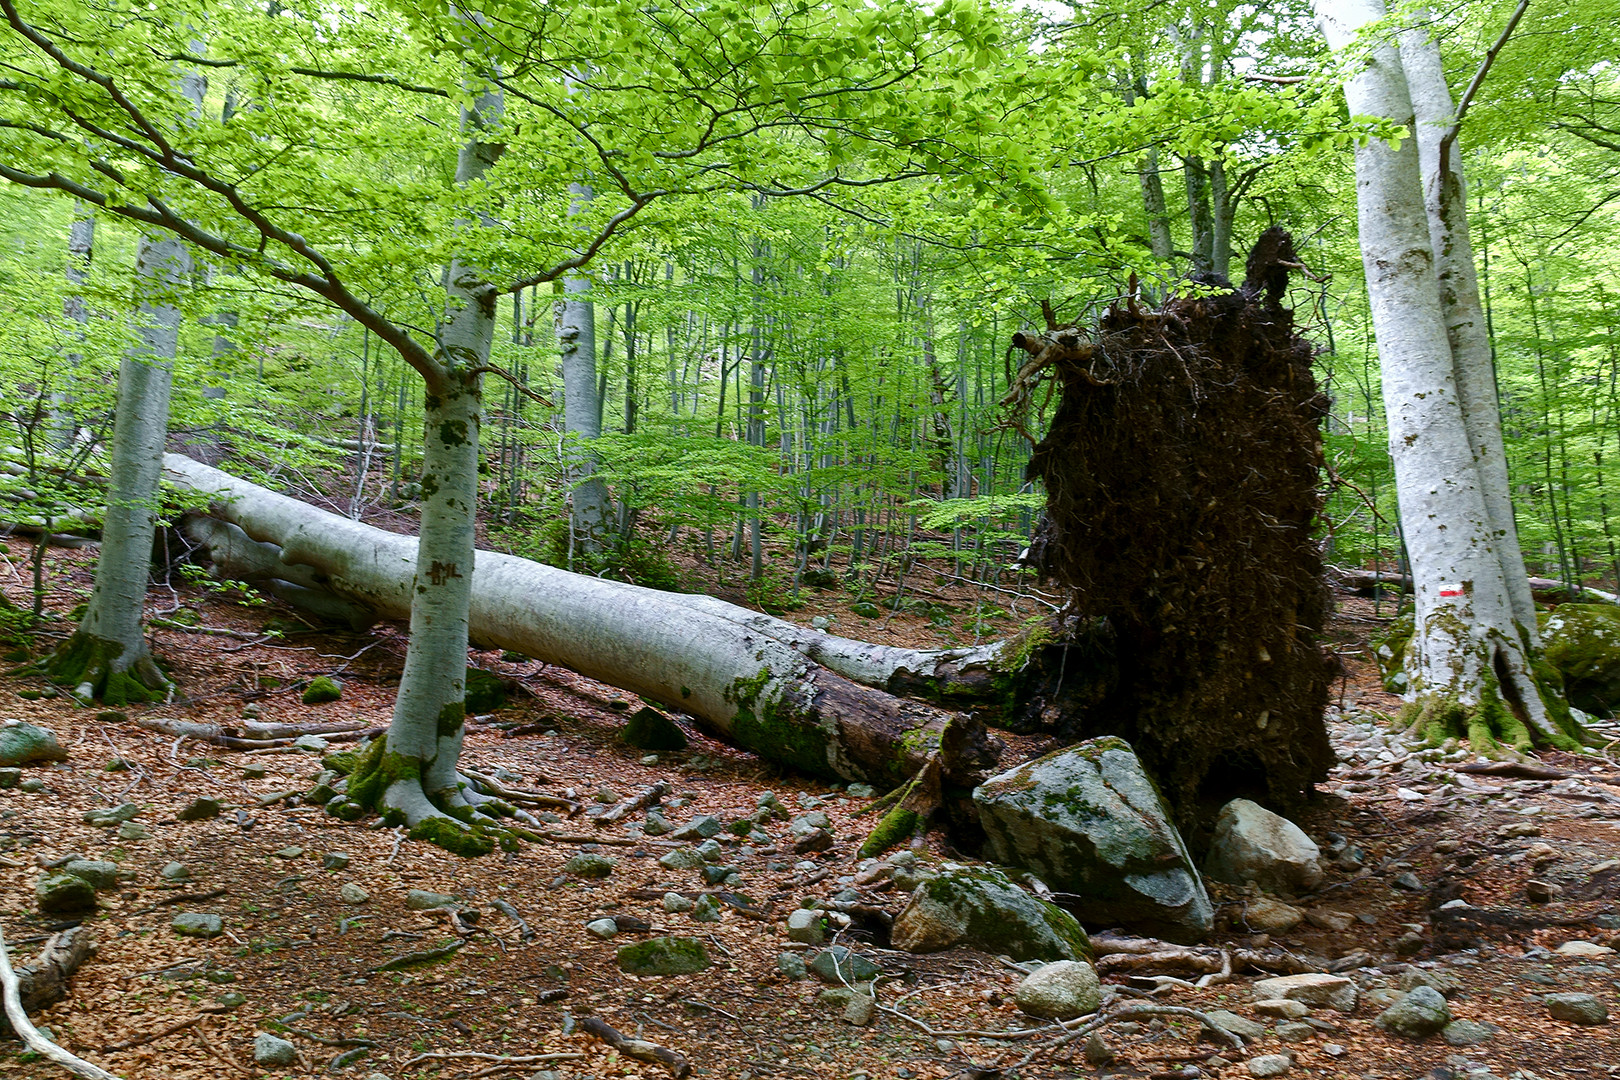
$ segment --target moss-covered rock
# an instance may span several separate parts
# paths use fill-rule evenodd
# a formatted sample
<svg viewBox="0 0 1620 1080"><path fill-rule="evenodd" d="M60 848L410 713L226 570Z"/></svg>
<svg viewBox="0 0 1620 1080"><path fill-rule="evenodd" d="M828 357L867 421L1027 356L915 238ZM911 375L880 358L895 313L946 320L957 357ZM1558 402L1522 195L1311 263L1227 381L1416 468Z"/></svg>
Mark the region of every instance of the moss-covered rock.
<svg viewBox="0 0 1620 1080"><path fill-rule="evenodd" d="M646 751L675 751L683 749L689 744L683 731L665 714L650 707L644 707L634 712L620 732L619 738L629 746Z"/></svg>
<svg viewBox="0 0 1620 1080"><path fill-rule="evenodd" d="M35 893L37 907L43 913L65 913L91 910L96 907L96 890L92 883L79 876L63 871L56 871L42 876L36 884Z"/></svg>
<svg viewBox="0 0 1620 1080"><path fill-rule="evenodd" d="M318 676L310 682L301 696L302 703L308 705L327 703L340 700L342 692L342 684L327 676Z"/></svg>
<svg viewBox="0 0 1620 1080"><path fill-rule="evenodd" d="M703 943L695 938L670 936L655 938L621 947L617 952L617 964L625 974L660 976L690 974L706 969L712 963Z"/></svg>
<svg viewBox="0 0 1620 1080"><path fill-rule="evenodd" d="M1198 941L1212 929L1214 909L1161 795L1126 742L1113 736L1085 741L991 778L974 791L989 857L1000 863L1028 868L1054 889L1072 895L1069 906L1088 922L1129 927L1182 942Z"/></svg>
<svg viewBox="0 0 1620 1080"><path fill-rule="evenodd" d="M466 671L465 682L465 713L474 715L494 712L507 704L507 680L495 673L482 669L469 667Z"/></svg>
<svg viewBox="0 0 1620 1080"><path fill-rule="evenodd" d="M1563 604L1543 617L1542 628L1546 659L1562 676L1570 704L1588 713L1603 716L1612 716L1620 704L1620 606L1601 604Z"/></svg>
<svg viewBox="0 0 1620 1080"><path fill-rule="evenodd" d="M68 754L51 731L28 723L11 722L0 728L0 766L10 767L45 762L67 761Z"/></svg>
<svg viewBox="0 0 1620 1080"><path fill-rule="evenodd" d="M1002 872L990 867L974 868L951 867L918 885L908 904L894 922L890 938L895 947L913 952L936 952L959 945L1011 956L1014 960L1089 960L1093 954L1087 936L1074 916L1018 887Z"/></svg>
<svg viewBox="0 0 1620 1080"><path fill-rule="evenodd" d="M1414 614L1408 611L1396 617L1382 634L1374 636L1371 641L1383 686L1392 693L1404 693L1409 683L1405 668L1405 653L1414 631Z"/></svg>

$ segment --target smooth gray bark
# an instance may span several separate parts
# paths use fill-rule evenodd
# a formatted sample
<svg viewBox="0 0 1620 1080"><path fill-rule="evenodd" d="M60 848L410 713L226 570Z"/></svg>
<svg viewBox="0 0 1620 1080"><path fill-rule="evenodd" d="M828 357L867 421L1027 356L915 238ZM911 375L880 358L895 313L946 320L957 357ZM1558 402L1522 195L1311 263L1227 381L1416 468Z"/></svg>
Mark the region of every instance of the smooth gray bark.
<svg viewBox="0 0 1620 1080"><path fill-rule="evenodd" d="M591 280L578 274L565 277L563 298L558 302L557 331L564 389L564 419L566 432L577 441L566 464L573 485L570 515L573 549L593 553L605 544L612 517L612 503L605 485L594 474L596 462L589 443L600 436L601 418L597 372L597 346L593 303L590 299ZM575 213L593 197L589 185L572 184L570 214Z"/></svg>
<svg viewBox="0 0 1620 1080"><path fill-rule="evenodd" d="M1456 118L1437 43L1421 25L1401 32L1399 50L1413 105L1431 241L1461 407L1481 479L1486 508L1495 533L1515 619L1529 634L1533 648L1540 647L1536 614L1518 536L1511 497L1490 339L1482 302L1466 213L1466 189L1459 146L1451 145L1442 171L1440 145Z"/></svg>
<svg viewBox="0 0 1620 1080"><path fill-rule="evenodd" d="M1537 741L1567 746L1574 743L1551 716L1533 675L1527 630L1517 621L1498 546L1500 537L1486 505L1485 487L1464 416L1424 201L1419 147L1410 137L1394 148L1377 138L1357 147L1356 156L1359 231L1380 364L1403 533L1415 580L1416 628L1408 654L1409 695L1425 717L1483 716L1507 706ZM1391 42L1373 41L1344 88L1351 114L1389 120L1411 131L1418 128L1401 56ZM1358 31L1384 16L1382 0L1316 0L1328 45L1337 51L1356 45Z"/></svg>
<svg viewBox="0 0 1620 1080"><path fill-rule="evenodd" d="M947 715L917 702L901 702L877 688L993 671L998 647L932 653L870 645L807 630L707 597L672 594L579 574L487 550L477 552L477 573L471 577L468 630L480 646L514 649L677 708L695 717L713 732L761 755L817 775L895 783L919 769ZM177 454L165 461L169 481L193 493L255 542L278 547L282 569L270 573L288 581L317 579L331 590L389 618L413 617L417 608L416 543L411 537L376 529L264 489ZM253 559L270 550L256 545Z"/></svg>

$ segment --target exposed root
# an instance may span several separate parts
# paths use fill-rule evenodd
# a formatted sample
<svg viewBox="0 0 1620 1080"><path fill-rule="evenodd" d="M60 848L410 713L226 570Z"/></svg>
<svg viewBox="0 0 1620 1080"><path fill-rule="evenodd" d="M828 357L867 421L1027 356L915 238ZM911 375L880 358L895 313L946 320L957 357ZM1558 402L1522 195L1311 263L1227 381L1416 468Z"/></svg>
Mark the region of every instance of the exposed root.
<svg viewBox="0 0 1620 1080"><path fill-rule="evenodd" d="M78 631L43 663L41 668L52 683L71 688L72 696L84 705L98 700L112 707L166 700L172 693L174 686L143 645L135 656L125 658L123 645Z"/></svg>

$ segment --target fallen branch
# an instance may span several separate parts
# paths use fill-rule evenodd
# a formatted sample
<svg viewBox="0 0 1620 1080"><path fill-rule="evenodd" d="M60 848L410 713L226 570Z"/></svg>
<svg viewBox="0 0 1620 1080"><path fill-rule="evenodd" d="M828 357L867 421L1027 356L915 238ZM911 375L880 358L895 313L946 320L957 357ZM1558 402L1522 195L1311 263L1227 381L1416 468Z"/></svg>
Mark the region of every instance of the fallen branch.
<svg viewBox="0 0 1620 1080"><path fill-rule="evenodd" d="M35 1013L65 997L68 981L77 969L96 951L95 934L88 927L76 926L50 936L41 952L33 961L20 967L16 972L22 1006L25 1012ZM4 1023L0 1021L0 1036L9 1033Z"/></svg>
<svg viewBox="0 0 1620 1080"><path fill-rule="evenodd" d="M532 940L536 935L512 904L502 899L496 898L491 901L491 905L504 916L515 923L519 930L519 940L524 943Z"/></svg>
<svg viewBox="0 0 1620 1080"><path fill-rule="evenodd" d="M293 725L244 724L239 727L180 720L171 718L143 716L132 719L138 727L161 734L239 750L278 748L303 735L316 735L327 740L338 741L360 738L370 731L365 725L321 725L313 728Z"/></svg>
<svg viewBox="0 0 1620 1080"><path fill-rule="evenodd" d="M0 985L3 989L4 1013L13 1030L30 1049L76 1075L92 1080L122 1080L118 1076L72 1054L44 1037L30 1021L24 1008L17 975L11 966L3 937L0 931Z"/></svg>
<svg viewBox="0 0 1620 1080"><path fill-rule="evenodd" d="M608 1024L594 1016L586 1016L579 1021L580 1029L600 1039L624 1056L640 1061L662 1065L669 1069L676 1080L683 1080L691 1074L693 1068L681 1054L645 1040L627 1038Z"/></svg>
<svg viewBox="0 0 1620 1080"><path fill-rule="evenodd" d="M103 1046L99 1051L104 1054L111 1053L146 1045L191 1027L198 1023L203 1018L198 1014L149 1033Z"/></svg>
<svg viewBox="0 0 1620 1080"><path fill-rule="evenodd" d="M671 785L665 781L658 781L634 798L624 800L595 818L594 823L598 825L604 825L616 823L630 814L639 812L657 803L671 791Z"/></svg>
<svg viewBox="0 0 1620 1080"><path fill-rule="evenodd" d="M470 1051L445 1051L424 1053L411 1058L402 1063L401 1070L429 1061L456 1060L475 1060L496 1062L517 1065L540 1064L558 1061L585 1060L588 1055L577 1052L562 1052L531 1055L507 1055Z"/></svg>
<svg viewBox="0 0 1620 1080"><path fill-rule="evenodd" d="M228 890L224 888L220 888L204 893L183 893L163 898L144 908L131 913L136 916L150 913L164 907L182 903L199 902L214 899L227 894Z"/></svg>
<svg viewBox="0 0 1620 1080"><path fill-rule="evenodd" d="M490 775L460 766L462 774L474 781L484 793L516 803L527 803L566 809L570 816L577 814L581 808L577 802L556 796L530 790L512 787L501 782Z"/></svg>

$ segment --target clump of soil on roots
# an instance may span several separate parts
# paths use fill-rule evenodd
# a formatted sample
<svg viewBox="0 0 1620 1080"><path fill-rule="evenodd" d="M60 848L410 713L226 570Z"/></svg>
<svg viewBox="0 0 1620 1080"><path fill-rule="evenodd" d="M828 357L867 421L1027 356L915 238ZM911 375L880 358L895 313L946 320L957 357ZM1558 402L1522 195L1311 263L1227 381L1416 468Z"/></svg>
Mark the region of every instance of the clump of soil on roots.
<svg viewBox="0 0 1620 1080"><path fill-rule="evenodd" d="M1013 338L1030 355L1013 394L1027 403L1033 379L1050 371L1060 387L1060 404L1027 469L1048 491L1047 511L1028 559L1071 594L1046 643L1031 657L1043 676L1030 680L1018 711L1024 727L1072 739L1118 734L1132 743L1185 824L1197 819L1201 808L1240 794L1288 807L1325 776L1333 759L1323 718L1334 667L1321 642L1327 602L1319 547L1311 532L1322 501L1320 425L1328 405L1311 372L1312 345L1295 334L1292 313L1280 305L1289 269L1299 267L1287 233L1273 228L1255 249L1243 288L1215 295L1173 299L1154 311L1131 302L1110 309L1089 336L1072 327Z"/></svg>

